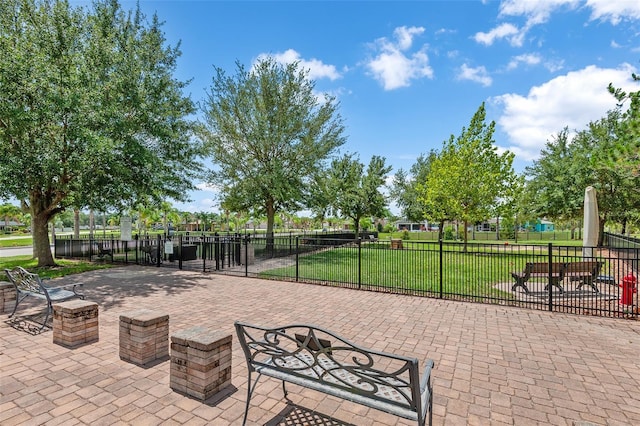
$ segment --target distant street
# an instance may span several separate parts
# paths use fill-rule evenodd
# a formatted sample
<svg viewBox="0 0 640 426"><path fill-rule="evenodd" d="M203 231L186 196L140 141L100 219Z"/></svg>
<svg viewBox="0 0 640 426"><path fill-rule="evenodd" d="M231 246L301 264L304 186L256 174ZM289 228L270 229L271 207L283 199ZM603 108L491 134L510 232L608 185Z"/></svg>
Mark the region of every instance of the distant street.
<svg viewBox="0 0 640 426"><path fill-rule="evenodd" d="M31 255L33 252L33 248L30 246L26 246L22 247L14 247L0 248L0 257L8 257L26 255ZM53 246L51 246L51 247L53 251Z"/></svg>

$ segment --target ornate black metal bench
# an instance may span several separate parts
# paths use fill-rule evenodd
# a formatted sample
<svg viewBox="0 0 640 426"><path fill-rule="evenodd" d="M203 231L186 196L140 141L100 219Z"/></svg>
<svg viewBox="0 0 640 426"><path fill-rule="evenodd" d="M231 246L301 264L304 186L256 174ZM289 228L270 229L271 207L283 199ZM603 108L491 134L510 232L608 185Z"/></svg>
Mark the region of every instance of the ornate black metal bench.
<svg viewBox="0 0 640 426"><path fill-rule="evenodd" d="M236 322L236 331L248 365L248 392L243 424L245 424L252 394L261 375L267 376L282 380L285 398L287 394L284 382L289 382L405 418L416 421L421 426L425 425L428 412L428 423L432 424L432 398L431 371L434 366L433 360L427 360L421 380L417 359L362 348L327 330L311 325L292 325L274 328L268 328ZM251 375L254 371L258 374L253 384Z"/></svg>
<svg viewBox="0 0 640 426"><path fill-rule="evenodd" d="M16 302L13 311L9 316L10 319L15 313L19 303L28 296L32 296L41 299L46 300L47 304L46 316L40 329L41 331L46 325L49 317L52 311L52 303L65 301L77 297L84 300L84 295L76 292L76 287L83 284L74 284L71 290L67 290L63 287L52 287L44 285L43 281L37 274L28 272L23 267L17 267L12 270L5 269L5 272L10 281L14 286L16 290ZM65 287L71 287L70 285Z"/></svg>

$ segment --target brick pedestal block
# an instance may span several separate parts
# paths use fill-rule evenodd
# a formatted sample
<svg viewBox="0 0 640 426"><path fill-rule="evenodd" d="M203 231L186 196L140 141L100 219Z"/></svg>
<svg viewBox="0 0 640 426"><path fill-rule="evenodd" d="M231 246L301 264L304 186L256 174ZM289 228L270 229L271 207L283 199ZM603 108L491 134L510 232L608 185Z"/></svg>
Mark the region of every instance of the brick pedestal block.
<svg viewBox="0 0 640 426"><path fill-rule="evenodd" d="M82 300L72 300L53 305L53 343L59 344L68 347L75 347L84 344L94 342L99 340L98 316L98 303Z"/></svg>
<svg viewBox="0 0 640 426"><path fill-rule="evenodd" d="M232 336L222 332L201 327L195 327L174 333L171 337L170 387L174 390L201 400L205 400L216 394L225 387L231 384L231 374Z"/></svg>
<svg viewBox="0 0 640 426"><path fill-rule="evenodd" d="M140 365L144 365L148 363L160 359L169 357L169 341L168 337L169 327L169 315L145 309L141 309L124 313L120 315L119 338L119 355L121 359L127 361Z"/></svg>
<svg viewBox="0 0 640 426"><path fill-rule="evenodd" d="M16 298L16 294L15 287L10 283L0 283L0 313L11 313L15 305Z"/></svg>

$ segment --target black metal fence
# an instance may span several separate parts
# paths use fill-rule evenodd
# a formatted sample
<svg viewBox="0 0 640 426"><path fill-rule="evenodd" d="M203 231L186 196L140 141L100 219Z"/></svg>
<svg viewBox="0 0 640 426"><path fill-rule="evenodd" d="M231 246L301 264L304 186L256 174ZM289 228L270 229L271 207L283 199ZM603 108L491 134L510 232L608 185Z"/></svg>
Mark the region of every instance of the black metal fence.
<svg viewBox="0 0 640 426"><path fill-rule="evenodd" d="M403 294L508 305L580 314L615 317L638 317L638 295L623 284L638 276L640 244L612 243L607 248L586 248L572 246L475 243L388 240L378 241L375 235L365 235L357 239L324 235L319 234L302 236L286 235L268 239L264 236L219 235L183 236L171 239L160 237L139 239L131 241L59 238L55 242L55 256L123 263L133 263L253 277L268 278ZM610 235L608 241L614 241L616 236Z"/></svg>

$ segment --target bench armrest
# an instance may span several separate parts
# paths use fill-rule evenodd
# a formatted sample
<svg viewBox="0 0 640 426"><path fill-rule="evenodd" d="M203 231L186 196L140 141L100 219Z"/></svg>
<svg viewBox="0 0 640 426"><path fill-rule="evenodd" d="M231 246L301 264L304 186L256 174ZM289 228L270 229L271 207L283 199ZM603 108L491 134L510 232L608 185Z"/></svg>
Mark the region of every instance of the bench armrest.
<svg viewBox="0 0 640 426"><path fill-rule="evenodd" d="M434 367L434 363L432 360L428 360L426 363L420 385L420 391L423 392L426 388L429 383L430 386L430 379L431 371Z"/></svg>

